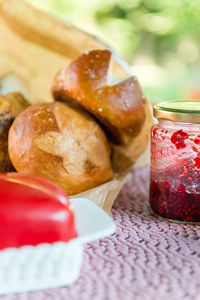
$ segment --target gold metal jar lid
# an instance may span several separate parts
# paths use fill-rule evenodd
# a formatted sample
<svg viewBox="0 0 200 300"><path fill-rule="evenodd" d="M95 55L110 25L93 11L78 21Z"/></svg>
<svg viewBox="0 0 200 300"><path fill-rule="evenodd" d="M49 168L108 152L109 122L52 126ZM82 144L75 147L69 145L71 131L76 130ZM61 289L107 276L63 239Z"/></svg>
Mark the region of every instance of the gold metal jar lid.
<svg viewBox="0 0 200 300"><path fill-rule="evenodd" d="M175 100L173 101L163 102L158 104L154 106L153 111L153 115L158 119L162 119L169 120L177 122L194 123L200 123L200 100Z"/></svg>

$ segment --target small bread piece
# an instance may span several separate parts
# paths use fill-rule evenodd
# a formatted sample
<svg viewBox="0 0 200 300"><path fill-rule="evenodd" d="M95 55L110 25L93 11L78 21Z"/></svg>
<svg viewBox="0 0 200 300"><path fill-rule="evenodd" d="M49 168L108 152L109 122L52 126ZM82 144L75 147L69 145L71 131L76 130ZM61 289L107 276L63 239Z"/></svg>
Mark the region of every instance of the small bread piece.
<svg viewBox="0 0 200 300"><path fill-rule="evenodd" d="M65 104L58 102L53 103L47 103L39 104L29 107L16 118L9 132L9 154L12 162L17 171L24 173L42 175L52 180L62 187L69 195L76 194L101 184L112 178L112 172L110 158L110 150L108 142L103 131L97 123L85 112L73 108Z"/></svg>
<svg viewBox="0 0 200 300"><path fill-rule="evenodd" d="M24 97L21 93L15 92L13 93L7 93L6 95L2 96L0 96L0 112L11 112L12 117L14 118L22 111L30 105L29 103Z"/></svg>
<svg viewBox="0 0 200 300"><path fill-rule="evenodd" d="M29 104L20 93L10 93L4 96L0 96L0 172L9 172L14 170L14 168L10 160L8 152L8 132L13 122L15 117L24 109L29 106Z"/></svg>
<svg viewBox="0 0 200 300"><path fill-rule="evenodd" d="M80 56L69 65L60 71L57 75L53 84L52 90L55 100L59 101L63 101L67 103L72 102L79 104L93 115L101 122L108 132L108 136L114 144L127 144L133 136L138 135L145 119L145 98L138 82L135 76L130 77L113 85L108 82L110 64L111 62L111 52L108 50L93 50Z"/></svg>
<svg viewBox="0 0 200 300"><path fill-rule="evenodd" d="M2 112L4 113L0 113L0 173L14 171L14 168L10 160L8 152L8 132L12 124L14 119L12 116L11 112Z"/></svg>

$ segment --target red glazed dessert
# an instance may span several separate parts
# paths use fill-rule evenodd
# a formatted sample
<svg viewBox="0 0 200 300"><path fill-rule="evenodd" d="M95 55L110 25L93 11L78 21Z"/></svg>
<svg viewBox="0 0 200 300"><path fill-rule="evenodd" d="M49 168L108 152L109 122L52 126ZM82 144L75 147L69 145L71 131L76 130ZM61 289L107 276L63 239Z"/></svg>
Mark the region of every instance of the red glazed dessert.
<svg viewBox="0 0 200 300"><path fill-rule="evenodd" d="M0 174L0 250L9 247L20 247L26 245L37 245L41 243L52 243L60 241L66 242L77 236L74 219L74 214L67 195L54 183L42 177L15 173L9 173L5 174Z"/></svg>
<svg viewBox="0 0 200 300"><path fill-rule="evenodd" d="M200 222L200 101L173 101L164 103L154 107L154 116L158 118L158 123L152 128L151 143L151 172L150 195L150 201L151 209L157 214L165 218L177 221L195 223Z"/></svg>

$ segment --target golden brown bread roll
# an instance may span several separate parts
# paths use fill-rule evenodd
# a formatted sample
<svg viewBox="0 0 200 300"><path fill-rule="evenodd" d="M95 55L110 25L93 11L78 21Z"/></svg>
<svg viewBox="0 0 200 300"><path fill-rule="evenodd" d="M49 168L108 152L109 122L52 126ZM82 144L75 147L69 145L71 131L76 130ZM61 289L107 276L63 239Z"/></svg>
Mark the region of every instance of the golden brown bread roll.
<svg viewBox="0 0 200 300"><path fill-rule="evenodd" d="M0 172L7 172L15 170L10 160L8 152L8 132L12 124L15 117L23 110L30 105L20 93L10 93L3 96L0 96Z"/></svg>
<svg viewBox="0 0 200 300"><path fill-rule="evenodd" d="M134 76L128 78L113 85L108 82L110 64L111 62L111 52L108 50L93 50L80 56L69 65L60 71L57 75L53 84L52 90L54 98L59 101L63 101L67 103L76 103L80 105L97 118L104 126L109 134L108 136L114 144L127 144L133 136L137 136L144 122L145 116L145 98L138 82Z"/></svg>
<svg viewBox="0 0 200 300"><path fill-rule="evenodd" d="M25 173L42 175L49 178L58 184L70 195L76 194L96 186L107 181L112 178L112 173L110 159L110 148L104 133L97 123L87 113L71 107L59 102L49 103L38 104L28 108L19 115L15 120L9 132L9 154L12 162L17 171Z"/></svg>

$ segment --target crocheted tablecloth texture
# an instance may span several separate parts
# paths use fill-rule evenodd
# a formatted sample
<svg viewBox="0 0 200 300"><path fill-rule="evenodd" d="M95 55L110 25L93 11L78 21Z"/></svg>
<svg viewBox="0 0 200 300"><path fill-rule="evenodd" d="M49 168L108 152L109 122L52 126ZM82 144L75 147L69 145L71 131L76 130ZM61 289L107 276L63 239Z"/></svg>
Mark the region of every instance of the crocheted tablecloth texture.
<svg viewBox="0 0 200 300"><path fill-rule="evenodd" d="M200 299L200 227L196 226L171 223L155 216L149 210L148 192L149 188L149 168L144 168L137 171L129 182L122 189L115 203L111 214L117 225L117 231L113 236L85 245L84 262L82 268L80 278L71 286L62 288L15 295L1 296L0 299L8 300L60 300L128 300L163 300L167 299L174 300L189 299L187 300Z"/></svg>

